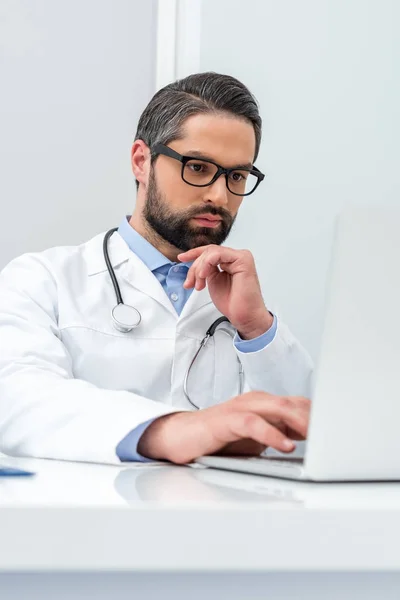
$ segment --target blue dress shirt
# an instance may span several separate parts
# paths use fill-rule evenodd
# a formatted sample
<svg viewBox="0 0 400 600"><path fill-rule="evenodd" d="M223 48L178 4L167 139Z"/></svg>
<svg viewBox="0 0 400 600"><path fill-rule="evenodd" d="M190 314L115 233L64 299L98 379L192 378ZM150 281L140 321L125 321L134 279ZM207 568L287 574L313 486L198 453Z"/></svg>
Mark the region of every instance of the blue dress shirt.
<svg viewBox="0 0 400 600"><path fill-rule="evenodd" d="M186 302L193 290L182 288L192 262L178 263L172 262L162 254L135 230L131 226L128 221L130 217L125 217L119 227L118 232L130 248L145 264L158 280L171 301L176 311L180 315ZM125 436L117 446L116 451L117 455L121 461L139 461L146 462L152 460L139 455L136 449L141 436L154 419L152 419L139 425ZM242 340L237 333L234 339L235 347L241 352L256 352L266 347L274 339L277 328L277 319L274 315L273 324L267 332L258 337L251 340Z"/></svg>

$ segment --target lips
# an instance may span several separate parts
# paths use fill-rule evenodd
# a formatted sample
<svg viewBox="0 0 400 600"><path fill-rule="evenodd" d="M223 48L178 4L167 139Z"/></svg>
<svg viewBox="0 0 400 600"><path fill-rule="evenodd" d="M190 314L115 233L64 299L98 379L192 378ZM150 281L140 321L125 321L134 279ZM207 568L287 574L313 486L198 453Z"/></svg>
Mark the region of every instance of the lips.
<svg viewBox="0 0 400 600"><path fill-rule="evenodd" d="M197 224L203 227L207 227L214 228L218 226L222 219L213 215L199 215L193 218L197 222Z"/></svg>
<svg viewBox="0 0 400 600"><path fill-rule="evenodd" d="M212 215L210 214L200 214L202 215L197 215L195 218L197 219L213 221L220 221L222 220L221 217Z"/></svg>

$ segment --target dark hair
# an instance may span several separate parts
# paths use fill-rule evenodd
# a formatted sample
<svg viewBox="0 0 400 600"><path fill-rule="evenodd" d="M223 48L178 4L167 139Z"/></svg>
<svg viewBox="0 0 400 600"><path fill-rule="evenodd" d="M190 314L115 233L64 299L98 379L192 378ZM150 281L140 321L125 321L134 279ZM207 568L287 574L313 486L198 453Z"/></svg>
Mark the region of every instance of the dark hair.
<svg viewBox="0 0 400 600"><path fill-rule="evenodd" d="M151 149L158 143L167 144L174 140L179 139L182 135L182 126L188 117L200 113L225 112L246 120L252 124L255 132L256 143L254 161L258 156L261 140L262 120L259 113L257 101L245 85L235 78L231 76L210 72L205 72L191 75L168 85L158 91L151 100L140 117L135 139L142 139ZM152 154L153 161L157 154Z"/></svg>

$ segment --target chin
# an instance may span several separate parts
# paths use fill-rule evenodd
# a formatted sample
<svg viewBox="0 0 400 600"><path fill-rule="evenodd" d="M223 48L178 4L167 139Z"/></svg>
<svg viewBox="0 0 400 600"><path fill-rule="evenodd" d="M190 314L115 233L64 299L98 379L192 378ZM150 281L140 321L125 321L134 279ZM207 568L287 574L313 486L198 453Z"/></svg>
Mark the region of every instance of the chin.
<svg viewBox="0 0 400 600"><path fill-rule="evenodd" d="M208 234L210 233L206 227L203 233L203 231L198 231L194 234L190 243L191 248L195 248L201 246L203 246L216 243L214 238Z"/></svg>

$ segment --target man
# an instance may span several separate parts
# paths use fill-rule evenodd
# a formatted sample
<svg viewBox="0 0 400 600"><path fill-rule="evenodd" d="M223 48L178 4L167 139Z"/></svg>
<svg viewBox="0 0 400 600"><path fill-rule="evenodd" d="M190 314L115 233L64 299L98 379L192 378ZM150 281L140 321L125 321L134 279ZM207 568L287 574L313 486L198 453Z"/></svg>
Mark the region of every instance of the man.
<svg viewBox="0 0 400 600"><path fill-rule="evenodd" d="M111 266L120 285L124 303L140 311L140 325L128 332L113 328L109 311L115 303L114 292L103 254L103 233L79 247L55 248L15 259L4 269L0 279L0 450L8 454L102 462L161 459L183 464L210 452L258 454L268 446L290 453L296 440L307 437L311 360L283 323L265 307L251 252L222 246L230 231L244 197L260 185L264 176L254 167L261 141L261 122L256 101L244 84L229 76L202 72L166 86L153 97L140 119L131 154L132 169L137 181L137 203L132 218L124 220L108 241ZM229 318L228 330L215 333L213 342L203 348L186 378L192 358L211 323L220 316ZM245 394L238 387L238 358L244 372Z"/></svg>

